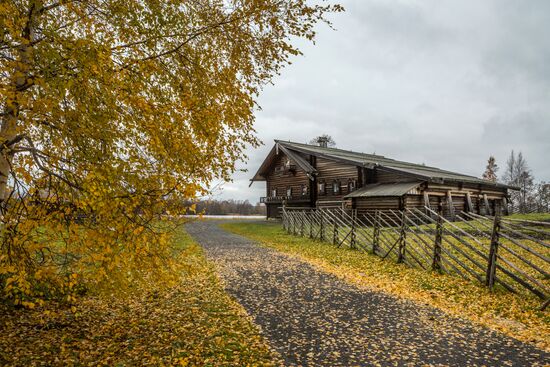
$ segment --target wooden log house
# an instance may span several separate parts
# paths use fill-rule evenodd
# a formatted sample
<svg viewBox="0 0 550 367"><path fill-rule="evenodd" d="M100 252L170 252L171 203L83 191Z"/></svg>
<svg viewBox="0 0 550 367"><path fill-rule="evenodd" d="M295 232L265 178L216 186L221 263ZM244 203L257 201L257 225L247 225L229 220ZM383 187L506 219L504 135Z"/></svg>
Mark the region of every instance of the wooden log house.
<svg viewBox="0 0 550 367"><path fill-rule="evenodd" d="M320 145L314 145L275 140L275 144L250 182L266 181L266 196L260 199L267 206L267 218L280 218L282 206L311 208L335 205L350 209L356 209L359 214L380 210L430 207L434 210L443 209L443 215L451 219L460 211L474 212L480 214L493 214L497 205L506 208L509 186L484 180L476 177L448 171L433 167L400 161L373 154L368 154L327 147L322 141Z"/></svg>

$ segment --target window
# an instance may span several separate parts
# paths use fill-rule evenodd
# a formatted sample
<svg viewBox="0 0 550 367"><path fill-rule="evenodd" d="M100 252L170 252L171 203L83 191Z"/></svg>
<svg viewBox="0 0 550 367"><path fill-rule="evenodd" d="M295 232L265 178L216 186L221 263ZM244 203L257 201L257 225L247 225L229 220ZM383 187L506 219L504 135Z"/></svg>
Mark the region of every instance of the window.
<svg viewBox="0 0 550 367"><path fill-rule="evenodd" d="M340 192L340 181L338 180L334 180L333 183L333 193L335 194L339 194Z"/></svg>
<svg viewBox="0 0 550 367"><path fill-rule="evenodd" d="M278 196L277 195L277 190L276 188L272 188L271 192L271 196L274 197Z"/></svg>
<svg viewBox="0 0 550 367"><path fill-rule="evenodd" d="M308 195L308 191L309 191L308 185L303 184L302 186L301 184L301 192L302 196L306 196Z"/></svg>
<svg viewBox="0 0 550 367"><path fill-rule="evenodd" d="M326 190L326 186L324 181L320 181L318 184L318 192L320 195L324 195Z"/></svg>
<svg viewBox="0 0 550 367"><path fill-rule="evenodd" d="M291 164L291 163L289 159L287 158L285 158L284 163L284 168L288 170L289 168L290 170Z"/></svg>
<svg viewBox="0 0 550 367"><path fill-rule="evenodd" d="M291 196L292 198L292 187L288 186L290 187L287 187L286 194L286 196L290 198Z"/></svg>
<svg viewBox="0 0 550 367"><path fill-rule="evenodd" d="M351 192L355 190L356 188L356 180L350 179L348 181L348 192Z"/></svg>

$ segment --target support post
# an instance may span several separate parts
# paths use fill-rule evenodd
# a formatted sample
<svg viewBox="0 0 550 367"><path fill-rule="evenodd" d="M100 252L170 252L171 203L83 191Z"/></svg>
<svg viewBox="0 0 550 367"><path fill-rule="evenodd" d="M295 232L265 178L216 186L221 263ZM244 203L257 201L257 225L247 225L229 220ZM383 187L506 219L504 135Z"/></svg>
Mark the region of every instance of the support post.
<svg viewBox="0 0 550 367"><path fill-rule="evenodd" d="M508 201L506 197L503 197L501 201L502 208L502 212L504 216L509 215L508 206Z"/></svg>
<svg viewBox="0 0 550 367"><path fill-rule="evenodd" d="M436 224L436 229L434 245L433 257L432 266L432 270L439 272L441 272L441 253L442 237L443 231L442 208L442 204L440 204L438 208L438 212Z"/></svg>
<svg viewBox="0 0 550 367"><path fill-rule="evenodd" d="M483 198L485 210L485 214L486 216L490 216L491 215L489 203L488 199L487 194L483 194Z"/></svg>
<svg viewBox="0 0 550 367"><path fill-rule="evenodd" d="M402 263L404 261L405 257L406 235L406 213L404 209L402 212L401 219L400 234L398 252L398 257L397 261L398 263Z"/></svg>
<svg viewBox="0 0 550 367"><path fill-rule="evenodd" d="M373 243L373 249L372 249L374 254L377 254L379 247L380 226L379 213L379 212L375 210L374 224Z"/></svg>
<svg viewBox="0 0 550 367"><path fill-rule="evenodd" d="M491 237L490 250L489 254L487 270L486 275L486 284L492 291L495 281L497 256L499 244L500 226L501 219L500 216L500 210L496 210L493 224L493 228Z"/></svg>
<svg viewBox="0 0 550 367"><path fill-rule="evenodd" d="M467 207L466 212L475 212L475 210L474 210L471 197L470 192L466 192L466 201Z"/></svg>
<svg viewBox="0 0 550 367"><path fill-rule="evenodd" d="M451 191L449 191L451 190L447 191L447 198L450 220L453 221L455 220L455 213L454 208Z"/></svg>
<svg viewBox="0 0 550 367"><path fill-rule="evenodd" d="M425 189L423 193L424 200L424 204L425 208L431 209L430 204L429 195L427 191ZM430 216L430 217L432 216L430 211L426 209L426 214Z"/></svg>

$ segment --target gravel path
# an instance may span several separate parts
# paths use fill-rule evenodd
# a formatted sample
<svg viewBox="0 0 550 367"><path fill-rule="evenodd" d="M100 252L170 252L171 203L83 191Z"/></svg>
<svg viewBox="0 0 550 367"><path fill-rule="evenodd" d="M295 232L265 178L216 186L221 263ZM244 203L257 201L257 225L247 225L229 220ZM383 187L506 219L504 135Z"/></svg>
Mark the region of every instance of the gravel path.
<svg viewBox="0 0 550 367"><path fill-rule="evenodd" d="M251 240L227 232L218 227L219 222L209 221L195 221L187 225L188 231L204 248L209 259L217 263L228 292L238 300L261 328L263 333L288 366L477 366L541 366L550 364L550 355L531 346L492 331L474 326L466 321L451 317L433 308L398 299L386 294L357 288L329 274L324 273L299 260L257 245Z"/></svg>

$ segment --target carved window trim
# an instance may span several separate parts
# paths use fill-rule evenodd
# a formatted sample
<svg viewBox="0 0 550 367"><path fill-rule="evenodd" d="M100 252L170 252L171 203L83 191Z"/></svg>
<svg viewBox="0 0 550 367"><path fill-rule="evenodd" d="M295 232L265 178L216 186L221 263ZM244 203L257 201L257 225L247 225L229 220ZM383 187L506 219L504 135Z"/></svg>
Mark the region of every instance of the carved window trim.
<svg viewBox="0 0 550 367"><path fill-rule="evenodd" d="M332 184L332 188L333 194L337 195L341 193L341 191L340 180L334 180Z"/></svg>
<svg viewBox="0 0 550 367"><path fill-rule="evenodd" d="M349 179L348 182L348 192L352 192L356 190L357 186L357 181L354 179Z"/></svg>
<svg viewBox="0 0 550 367"><path fill-rule="evenodd" d="M318 191L319 195L325 195L326 193L326 182L324 180L320 180L318 183Z"/></svg>

